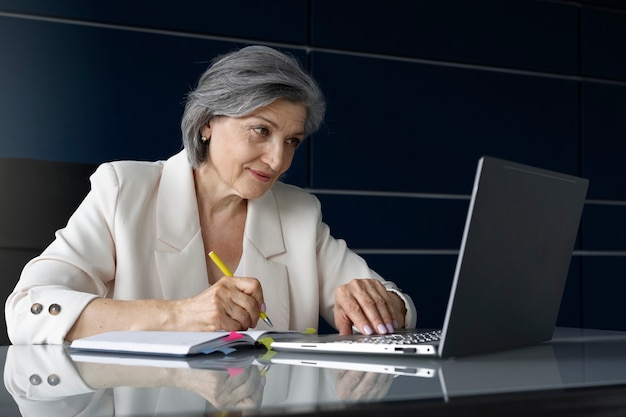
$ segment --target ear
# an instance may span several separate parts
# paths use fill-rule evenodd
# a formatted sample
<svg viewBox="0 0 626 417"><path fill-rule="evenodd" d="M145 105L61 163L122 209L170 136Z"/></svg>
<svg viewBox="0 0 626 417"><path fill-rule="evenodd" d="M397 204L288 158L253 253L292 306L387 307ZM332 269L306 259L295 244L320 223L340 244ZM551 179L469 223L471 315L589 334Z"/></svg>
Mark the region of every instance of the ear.
<svg viewBox="0 0 626 417"><path fill-rule="evenodd" d="M201 136L208 138L212 137L211 136L211 130L210 123L212 122L208 122L201 130Z"/></svg>

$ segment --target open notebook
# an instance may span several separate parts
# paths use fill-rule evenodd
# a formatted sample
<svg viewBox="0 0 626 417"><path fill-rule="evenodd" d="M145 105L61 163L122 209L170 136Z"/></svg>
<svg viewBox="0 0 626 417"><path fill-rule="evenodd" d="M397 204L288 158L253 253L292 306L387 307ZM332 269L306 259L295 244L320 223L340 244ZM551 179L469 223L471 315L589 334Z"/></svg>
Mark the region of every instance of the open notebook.
<svg viewBox="0 0 626 417"><path fill-rule="evenodd" d="M379 353L452 357L533 345L552 338L584 204L588 183L585 179L489 157L483 157L479 161L446 313L442 329L430 333L426 341L417 340L418 331L414 330L379 336L353 335L348 336L330 335L307 339L273 342L272 349L279 351L343 352L352 353Z"/></svg>

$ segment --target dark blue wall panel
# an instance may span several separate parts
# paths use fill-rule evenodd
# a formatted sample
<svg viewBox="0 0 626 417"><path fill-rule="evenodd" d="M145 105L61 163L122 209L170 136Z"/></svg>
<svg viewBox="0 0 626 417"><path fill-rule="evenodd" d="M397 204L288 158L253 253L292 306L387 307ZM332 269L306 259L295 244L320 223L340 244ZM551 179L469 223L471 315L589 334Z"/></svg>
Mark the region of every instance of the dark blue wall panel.
<svg viewBox="0 0 626 417"><path fill-rule="evenodd" d="M214 56L231 50L243 44L166 36L157 34L0 17L0 56L4 57L0 70L0 111L4 119L11 122L0 124L0 156L23 157L80 162L99 162L116 159L164 159L181 149L180 119L182 115L184 98ZM305 167L300 167L300 175L306 175Z"/></svg>
<svg viewBox="0 0 626 417"><path fill-rule="evenodd" d="M138 27L207 35L290 43L305 43L308 39L308 7L307 0L273 0L269 3L252 0L230 0L218 3L209 1L179 0L171 2L109 0L105 2L97 2L78 0L49 1L45 0L0 0L0 11L100 23Z"/></svg>
<svg viewBox="0 0 626 417"><path fill-rule="evenodd" d="M4 156L83 162L98 162L118 158L155 159L167 157L181 148L180 121L184 96L206 66L206 61L225 48L220 43L98 28L58 24L0 17L0 53L4 59L0 70L0 89L4 92L0 102L0 113L12 122L0 124L0 153Z"/></svg>
<svg viewBox="0 0 626 417"><path fill-rule="evenodd" d="M432 199L329 195L321 194L317 196L322 204L324 220L331 228L333 236L344 239L355 249L448 249L458 250L461 243L469 199L452 199L448 200ZM471 186L466 190L468 195L471 191Z"/></svg>
<svg viewBox="0 0 626 417"><path fill-rule="evenodd" d="M618 13L603 9L582 8L581 17L581 73L586 76L620 80L626 82L626 11Z"/></svg>
<svg viewBox="0 0 626 417"><path fill-rule="evenodd" d="M320 82L328 97L329 107L325 130L313 139L312 170L312 186L318 188L365 189L441 193L469 194L479 156L489 155L522 162L572 174L578 174L578 85L568 80L428 65L417 63L314 52L312 58L313 73Z"/></svg>
<svg viewBox="0 0 626 417"><path fill-rule="evenodd" d="M585 208L585 213L583 219L582 243L585 250L606 251L626 251L626 204L613 205L609 204L587 204ZM626 294L626 287L624 291Z"/></svg>
<svg viewBox="0 0 626 417"><path fill-rule="evenodd" d="M626 330L626 311L624 305L624 294L626 290L626 258L622 256L591 256L583 258L583 291L582 295L583 305L583 326L589 328Z"/></svg>
<svg viewBox="0 0 626 417"><path fill-rule="evenodd" d="M590 179L589 194L590 198L603 199L615 199L626 200L626 165L625 161L626 151L626 85L619 85L585 82L581 87L582 163L583 175ZM623 59L626 60L626 48Z"/></svg>
<svg viewBox="0 0 626 417"><path fill-rule="evenodd" d="M574 74L577 69L577 13L575 8L549 2L534 1L506 2L498 0L469 1L461 0L426 1L398 0L379 1L375 0L312 0L312 23L311 40L312 46L370 53L376 53L455 62Z"/></svg>
<svg viewBox="0 0 626 417"><path fill-rule="evenodd" d="M612 10L615 12L621 12L626 11L626 3L622 0L583 0L578 3L585 5L599 7Z"/></svg>

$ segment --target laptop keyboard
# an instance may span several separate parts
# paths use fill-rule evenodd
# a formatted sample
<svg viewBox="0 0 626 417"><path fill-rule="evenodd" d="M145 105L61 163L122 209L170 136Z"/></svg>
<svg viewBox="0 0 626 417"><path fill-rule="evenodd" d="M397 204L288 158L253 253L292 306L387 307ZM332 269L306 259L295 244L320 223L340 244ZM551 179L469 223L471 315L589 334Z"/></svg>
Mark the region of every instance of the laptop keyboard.
<svg viewBox="0 0 626 417"><path fill-rule="evenodd" d="M397 333L382 335L374 335L362 337L354 340L346 340L340 342L342 343L367 343L384 344L409 345L439 341L441 337L441 330L437 330L433 331L412 333Z"/></svg>

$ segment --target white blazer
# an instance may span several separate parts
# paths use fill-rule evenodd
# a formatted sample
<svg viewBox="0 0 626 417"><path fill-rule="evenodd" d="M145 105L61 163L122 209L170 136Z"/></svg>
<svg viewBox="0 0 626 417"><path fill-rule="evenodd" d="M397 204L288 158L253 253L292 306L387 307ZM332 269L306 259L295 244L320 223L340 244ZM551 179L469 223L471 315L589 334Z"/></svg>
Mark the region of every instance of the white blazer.
<svg viewBox="0 0 626 417"><path fill-rule="evenodd" d="M64 228L57 231L55 240L44 252L26 265L13 292L7 299L5 311L9 337L14 344L60 344L88 302L97 297L124 299L180 299L197 295L209 286L192 170L184 150L166 161L152 162L122 161L102 164L91 177L91 190ZM413 302L392 283L384 280L367 266L363 259L348 249L344 241L332 238L327 225L322 222L320 204L316 197L294 186L278 183L262 197L249 202L244 234L242 259L234 275L256 277L261 283L268 314L276 329L296 329L317 328L319 314L332 325L335 288L355 278L374 278L382 280L387 288L401 296L407 306L406 327L414 327L416 314ZM260 320L257 328L266 328Z"/></svg>

